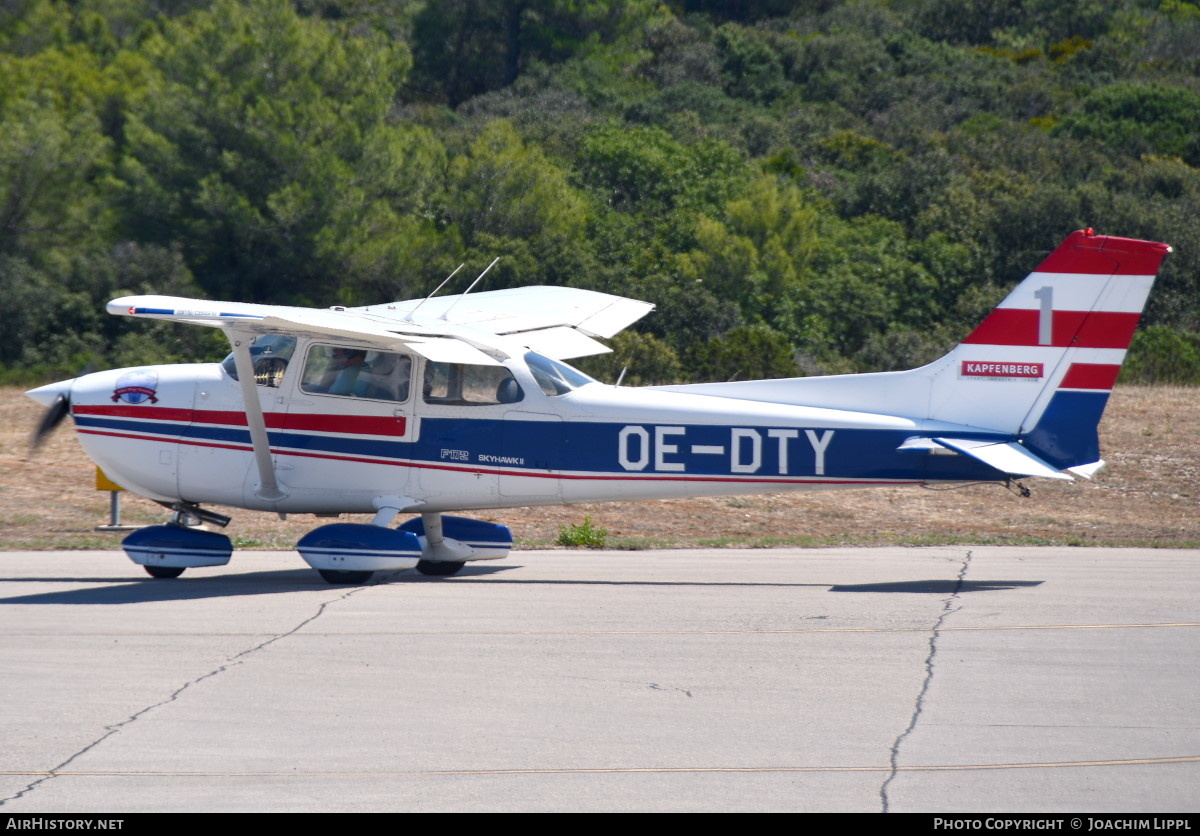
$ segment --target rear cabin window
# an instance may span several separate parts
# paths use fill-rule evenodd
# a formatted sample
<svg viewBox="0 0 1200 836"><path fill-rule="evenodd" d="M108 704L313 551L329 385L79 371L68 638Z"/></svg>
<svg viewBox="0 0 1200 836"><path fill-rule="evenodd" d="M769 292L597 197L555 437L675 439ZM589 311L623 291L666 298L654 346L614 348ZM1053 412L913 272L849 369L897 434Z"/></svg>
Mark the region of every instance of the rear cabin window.
<svg viewBox="0 0 1200 836"><path fill-rule="evenodd" d="M412 359L407 355L370 350L324 345L315 345L309 350L301 382L301 389L307 393L337 395L389 401L408 401L412 368Z"/></svg>
<svg viewBox="0 0 1200 836"><path fill-rule="evenodd" d="M501 366L489 366L432 362L426 363L423 385L424 401L430 404L444 404L462 406L491 405L520 402L524 396L523 390L507 369Z"/></svg>

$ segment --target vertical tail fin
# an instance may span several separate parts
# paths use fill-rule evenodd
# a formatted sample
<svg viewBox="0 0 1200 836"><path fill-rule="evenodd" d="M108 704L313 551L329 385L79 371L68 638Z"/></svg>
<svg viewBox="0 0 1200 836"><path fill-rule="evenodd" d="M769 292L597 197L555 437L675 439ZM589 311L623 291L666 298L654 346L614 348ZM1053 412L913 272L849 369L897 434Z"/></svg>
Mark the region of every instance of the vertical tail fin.
<svg viewBox="0 0 1200 836"><path fill-rule="evenodd" d="M965 340L945 356L921 368L908 371L662 387L670 390L767 402L895 415L942 424L950 434L978 430L1012 436L1040 461L1045 472L1091 465L1099 459L1096 429L1163 257L1172 250L1167 244L1099 235L1089 229L1074 232L1032 272Z"/></svg>
<svg viewBox="0 0 1200 836"><path fill-rule="evenodd" d="M1165 244L1095 234L1091 229L1073 232L945 359L953 362L938 374L931 393L931 418L1016 433L1027 448L1059 469L1094 463L1100 458L1096 429L1162 260L1172 249Z"/></svg>

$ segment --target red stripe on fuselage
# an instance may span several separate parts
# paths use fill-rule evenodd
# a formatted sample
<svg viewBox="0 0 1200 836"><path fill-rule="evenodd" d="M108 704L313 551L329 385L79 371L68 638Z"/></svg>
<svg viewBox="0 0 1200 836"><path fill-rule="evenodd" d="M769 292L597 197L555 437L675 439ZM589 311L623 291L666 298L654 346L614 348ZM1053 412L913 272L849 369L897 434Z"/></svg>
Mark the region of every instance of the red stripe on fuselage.
<svg viewBox="0 0 1200 836"><path fill-rule="evenodd" d="M193 410L167 407L161 407L153 405L137 406L76 404L72 406L73 414L131 418L180 422L188 422L192 420ZM245 419L243 414L241 423L245 426Z"/></svg>
<svg viewBox="0 0 1200 836"><path fill-rule="evenodd" d="M1121 368L1119 364L1102 364L1072 363L1059 387L1061 388L1074 389L1111 390L1116 380Z"/></svg>
<svg viewBox="0 0 1200 836"><path fill-rule="evenodd" d="M1128 348L1140 317L1140 313L1064 311L1057 310L1052 313L1052 347L1106 348ZM1036 310L1009 308L997 308L964 340L964 344L972 344L1038 347L1041 311Z"/></svg>
<svg viewBox="0 0 1200 836"><path fill-rule="evenodd" d="M406 418L402 416L354 416L327 414L283 413L268 412L263 414L267 427L272 429L391 436L403 435L406 430ZM247 417L242 411L196 410L153 406L109 405L78 405L72 408L75 414L193 423L247 427Z"/></svg>

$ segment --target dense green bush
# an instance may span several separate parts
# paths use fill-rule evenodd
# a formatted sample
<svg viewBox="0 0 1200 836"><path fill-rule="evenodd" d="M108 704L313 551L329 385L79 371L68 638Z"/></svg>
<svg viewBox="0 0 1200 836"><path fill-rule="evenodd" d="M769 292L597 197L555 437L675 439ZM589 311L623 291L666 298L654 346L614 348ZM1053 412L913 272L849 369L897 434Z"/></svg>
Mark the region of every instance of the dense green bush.
<svg viewBox="0 0 1200 836"><path fill-rule="evenodd" d="M658 311L614 343L615 354L583 363L607 380L627 367L630 384L913 365L957 341L1068 232L1082 228L1173 243L1123 379L1186 381L1200 321L1200 51L1200 7L1184 0L916 0L912 2L711 0L445 0L22 0L0 4L0 295L7 301L0 378L33 380L116 363L211 357L223 350L217 335L108 317L102 305L121 292L153 292L307 305L362 304L424 295L462 261L475 274L499 254L488 287L544 283L588 287L651 301Z"/></svg>
<svg viewBox="0 0 1200 836"><path fill-rule="evenodd" d="M1178 331L1162 326L1151 326L1136 333L1119 379L1121 382L1134 383L1200 385L1200 333Z"/></svg>

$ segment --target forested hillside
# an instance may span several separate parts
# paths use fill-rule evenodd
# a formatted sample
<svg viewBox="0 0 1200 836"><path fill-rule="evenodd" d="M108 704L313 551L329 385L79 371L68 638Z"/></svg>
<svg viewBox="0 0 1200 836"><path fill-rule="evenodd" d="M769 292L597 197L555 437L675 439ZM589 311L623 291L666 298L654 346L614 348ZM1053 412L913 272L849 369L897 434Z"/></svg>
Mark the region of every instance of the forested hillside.
<svg viewBox="0 0 1200 836"><path fill-rule="evenodd" d="M580 364L610 380L626 364L629 382L726 379L907 367L932 359L956 341L1069 231L1091 225L1097 232L1173 243L1138 337L1125 379L1200 383L1200 6L1178 0L729 0L0 0L0 298L4 306L0 380L28 383L106 366L220 357L227 349L218 334L109 317L103 303L122 293L158 293L318 306L363 304L424 295L464 260L473 275L501 255L486 281L490 288L545 283L587 287L653 301L659 310L613 342L616 353Z"/></svg>

